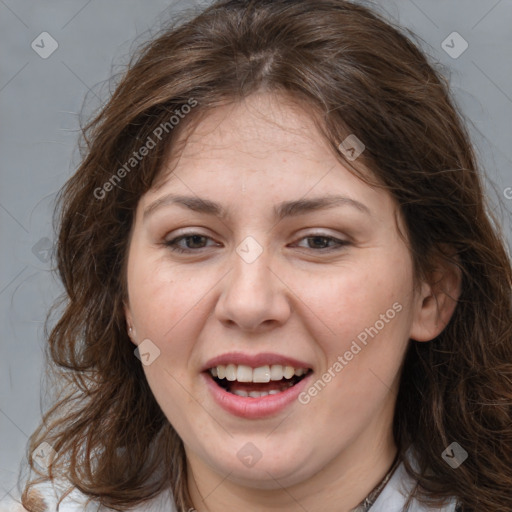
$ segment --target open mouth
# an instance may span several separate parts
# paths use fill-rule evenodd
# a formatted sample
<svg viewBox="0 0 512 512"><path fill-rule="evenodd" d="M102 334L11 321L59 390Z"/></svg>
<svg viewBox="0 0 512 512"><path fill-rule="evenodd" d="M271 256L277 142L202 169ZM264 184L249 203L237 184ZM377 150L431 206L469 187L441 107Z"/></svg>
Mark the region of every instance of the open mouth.
<svg viewBox="0 0 512 512"><path fill-rule="evenodd" d="M275 395L285 391L295 385L307 376L312 370L308 368L295 368L290 366L274 365L267 365L254 368L244 365L227 364L229 365L220 365L210 368L208 372L216 384L228 392L243 397L257 398L269 395Z"/></svg>

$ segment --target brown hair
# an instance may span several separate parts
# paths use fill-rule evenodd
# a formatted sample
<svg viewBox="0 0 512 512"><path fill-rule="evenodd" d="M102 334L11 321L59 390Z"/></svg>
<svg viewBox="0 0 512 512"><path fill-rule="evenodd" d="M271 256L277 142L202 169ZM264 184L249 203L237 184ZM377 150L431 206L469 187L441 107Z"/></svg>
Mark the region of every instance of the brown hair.
<svg viewBox="0 0 512 512"><path fill-rule="evenodd" d="M168 150L175 151L176 134L216 106L242 99L257 91L282 92L303 102L319 117L319 127L341 160L355 172L363 163L396 199L404 219L417 278L428 277L438 256L456 264L462 272L462 292L450 324L430 343L410 342L403 368L394 421L394 434L401 457L412 447L418 464L417 472L405 460L408 472L418 480L418 499L456 497L466 511L486 512L512 510L512 394L511 267L501 234L485 202L481 178L466 129L450 97L447 82L402 31L364 7L342 0L231 0L216 2L195 18L166 30L137 53L109 102L84 129L84 153L81 165L64 187L58 202L61 209L57 262L66 295L65 309L49 335L50 355L64 381L66 394L49 410L31 439L29 454L45 439L58 453L49 470L51 477L63 476L84 493L110 507L124 509L147 500L163 490L169 483L180 511L192 506L187 487L186 460L181 440L155 401L126 331L123 304L126 293L124 266L134 212L141 195L156 183ZM357 163L348 162L336 147L349 134L355 134L367 147ZM455 440L470 454L456 471L447 465L440 453ZM135 165L125 165L150 137L156 146ZM169 119L188 104L193 110L178 125ZM24 506L35 511L28 499Z"/></svg>

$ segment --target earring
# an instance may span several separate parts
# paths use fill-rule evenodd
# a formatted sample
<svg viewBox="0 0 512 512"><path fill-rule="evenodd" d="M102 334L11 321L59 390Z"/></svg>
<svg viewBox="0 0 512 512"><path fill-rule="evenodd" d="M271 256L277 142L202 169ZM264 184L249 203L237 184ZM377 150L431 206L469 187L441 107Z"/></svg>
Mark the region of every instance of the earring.
<svg viewBox="0 0 512 512"><path fill-rule="evenodd" d="M129 330L130 335L131 334L133 330L131 326L130 325L128 332Z"/></svg>

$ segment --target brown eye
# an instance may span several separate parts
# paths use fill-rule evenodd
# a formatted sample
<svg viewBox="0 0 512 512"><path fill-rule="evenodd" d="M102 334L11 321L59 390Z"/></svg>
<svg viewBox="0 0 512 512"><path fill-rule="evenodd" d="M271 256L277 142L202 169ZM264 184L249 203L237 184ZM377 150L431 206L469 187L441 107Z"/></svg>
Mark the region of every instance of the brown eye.
<svg viewBox="0 0 512 512"><path fill-rule="evenodd" d="M186 234L165 242L165 246L169 247L172 250L181 253L192 252L205 248L204 242L207 240L212 240L208 237L197 233L190 234ZM179 244L183 241L185 242L185 246Z"/></svg>
<svg viewBox="0 0 512 512"><path fill-rule="evenodd" d="M319 234L317 235L311 235L303 238L300 240L307 240L308 246L306 249L309 249L323 251L335 250L338 248L349 245L349 241L342 240L329 236ZM335 244L330 246L329 247L329 243Z"/></svg>

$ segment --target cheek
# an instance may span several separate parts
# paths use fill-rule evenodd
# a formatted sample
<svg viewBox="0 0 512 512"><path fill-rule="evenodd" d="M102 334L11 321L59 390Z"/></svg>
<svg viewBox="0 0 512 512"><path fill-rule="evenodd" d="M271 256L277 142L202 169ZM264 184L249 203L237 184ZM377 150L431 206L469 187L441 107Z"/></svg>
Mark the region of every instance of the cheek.
<svg viewBox="0 0 512 512"><path fill-rule="evenodd" d="M389 406L389 393L397 376L408 344L411 321L411 279L407 260L382 259L380 263L375 261L368 265L352 266L336 274L315 279L315 286L303 284L304 301L315 314L308 313L309 322L308 327L320 350L325 362L322 372L303 397L304 401L310 400L311 414L317 418L326 417L326 423L340 425L329 442L336 443L338 434L344 433L348 436L359 429L362 422L369 422L381 407ZM324 400L331 400L335 406L326 410L324 406Z"/></svg>
<svg viewBox="0 0 512 512"><path fill-rule="evenodd" d="M147 337L162 341L170 339L182 339L172 334L186 323L187 316L193 312L196 305L209 289L208 282L198 277L199 274L185 271L177 265L171 265L166 261L154 259L150 256L143 258L135 250L128 271L128 283L131 311L137 326L137 335Z"/></svg>
<svg viewBox="0 0 512 512"><path fill-rule="evenodd" d="M380 262L376 261L363 265L352 266L327 275L315 277L314 284L305 276L298 296L303 297L303 303L316 314L310 318L315 326L315 337L329 344L331 349L341 350L361 333L377 324L378 332L386 335L403 330L403 323L407 323L409 306L411 298L409 274L406 261L385 263L382 258Z"/></svg>
<svg viewBox="0 0 512 512"><path fill-rule="evenodd" d="M158 363L143 367L147 380L161 406L167 411L174 410L176 402L186 408L191 398L185 389L192 389L193 385L190 381L190 366L197 364L197 358L194 354L198 346L197 342L208 316L209 295L219 278L215 273L195 270L160 260L152 262L146 257L144 264L133 265L129 279L130 304L139 343L147 338L159 348ZM167 399L173 402L166 405Z"/></svg>
<svg viewBox="0 0 512 512"><path fill-rule="evenodd" d="M154 262L140 265L133 269L131 287L130 303L137 328L137 336L139 340L149 339L157 346L160 352L155 362L143 368L148 383L157 401L169 420L182 431L188 431L192 428L182 412L196 406L191 396L192 386L188 369L195 342L201 329L200 322L194 322L199 301L209 288L204 280L181 271L176 267ZM193 428L199 428L200 424L196 422Z"/></svg>

